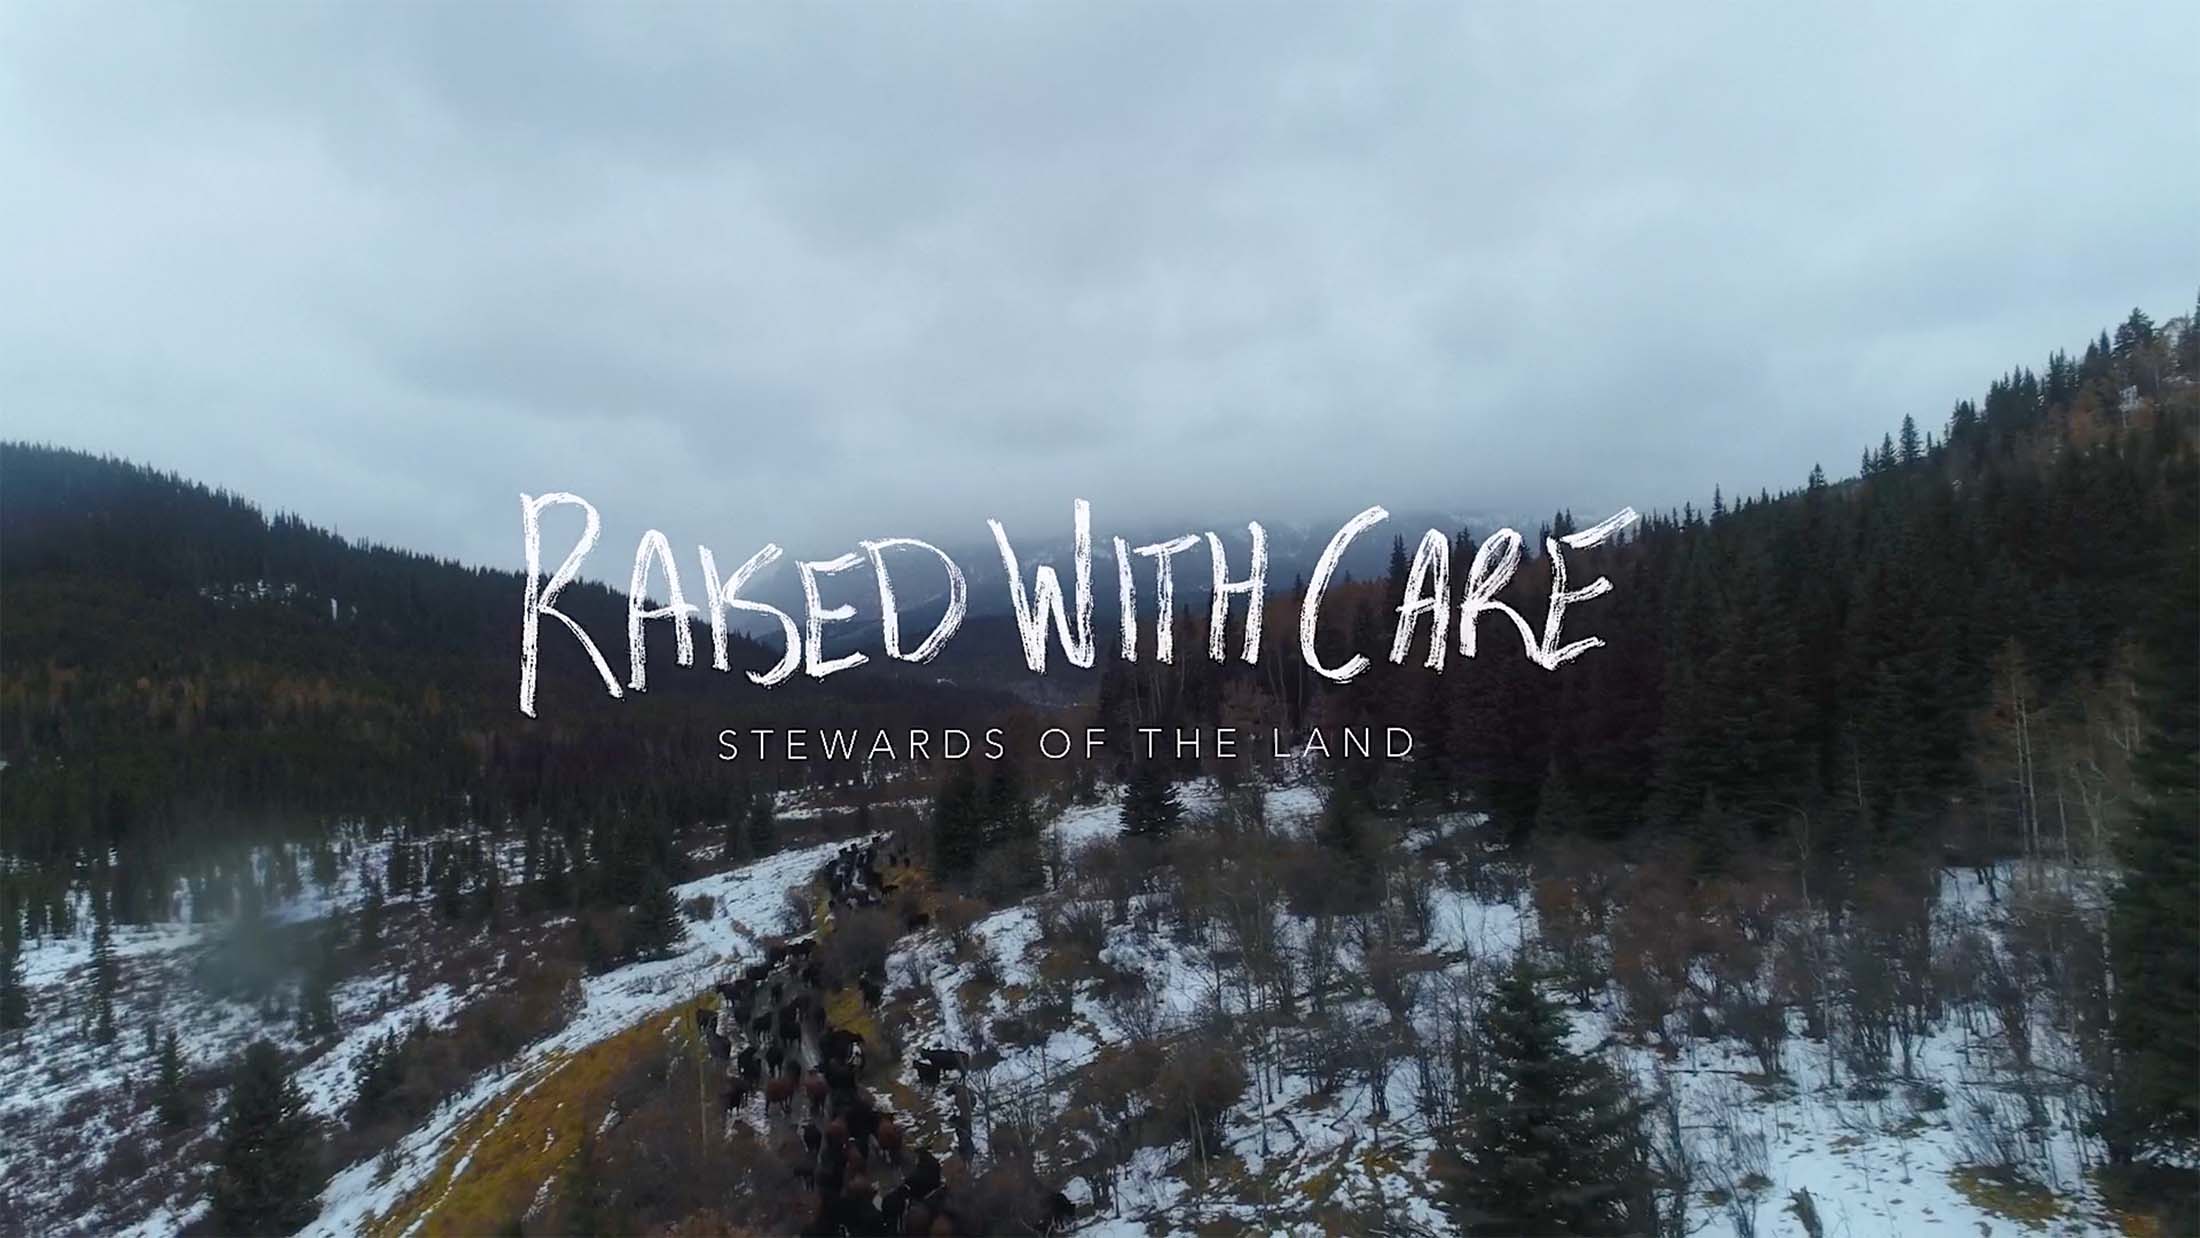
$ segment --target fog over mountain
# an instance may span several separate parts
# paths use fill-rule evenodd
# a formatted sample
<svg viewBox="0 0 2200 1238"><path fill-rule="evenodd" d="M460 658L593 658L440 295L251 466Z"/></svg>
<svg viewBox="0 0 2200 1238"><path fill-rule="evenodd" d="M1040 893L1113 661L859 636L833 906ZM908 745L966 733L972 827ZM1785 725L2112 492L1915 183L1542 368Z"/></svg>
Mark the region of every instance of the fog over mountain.
<svg viewBox="0 0 2200 1238"><path fill-rule="evenodd" d="M0 281L0 376L9 435L147 459L377 539L507 567L519 560L518 494L572 489L604 509L607 580L646 526L729 553L770 540L825 558L865 535L985 544L984 517L1052 530L1082 494L1102 528L1335 522L1366 505L1518 513L1662 506L1853 466L1856 446L1908 411L1933 425L1987 373L2129 311L2189 301L2200 178L2189 150L2200 18L2181 5L1997 9L1637 12L1324 9L962 6L863 12L597 9L295 6L104 14L95 7L12 6L0 13Z"/></svg>

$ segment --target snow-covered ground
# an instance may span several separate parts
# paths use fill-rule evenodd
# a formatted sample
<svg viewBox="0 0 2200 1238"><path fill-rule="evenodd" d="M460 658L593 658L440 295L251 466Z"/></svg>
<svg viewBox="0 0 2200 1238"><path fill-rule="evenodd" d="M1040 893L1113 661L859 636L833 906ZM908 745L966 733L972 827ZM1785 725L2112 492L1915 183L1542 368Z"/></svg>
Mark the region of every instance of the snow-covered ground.
<svg viewBox="0 0 2200 1238"><path fill-rule="evenodd" d="M1701 1233L1803 1233L1789 1201L1806 1190L1829 1236L2006 1233L2022 1226L1973 1202L1951 1173L1970 1160L1965 1115L1977 1105L2009 1103L1995 1050L1952 1013L1914 1043L1911 1084L1859 1090L1829 1043L1791 1034L1777 1079L1736 1041L1695 1034L1636 1044L1621 1034L1621 1001L1608 987L1569 1009L1576 1047L1603 1055L1652 1093L1665 1087L1677 1098L1681 1139L1701 1167L1689 1217ZM152 1116L117 1100L151 1080L152 1048L141 1019L176 1033L190 1061L224 1063L255 1035L300 1047L252 1005L198 996L190 972L221 928L179 924L115 930L131 1021L112 1047L90 1045L85 1001L88 937L26 943L25 973L42 1017L23 1038L0 1049L0 1185L18 1214L62 1218L53 1231L170 1234L202 1213L204 1204L179 1194L149 1216L109 1215L103 1202L62 1210L62 1194L124 1137L149 1135ZM977 950L957 951L937 927L904 939L887 964L896 991L913 995L920 1031L909 1044L992 1050L971 1084L980 1106L1046 1118L1067 1108L1080 1071L1143 1034L1177 1037L1213 1014L1246 1012L1230 940L1186 933L1135 898L1129 922L1110 926L1100 963L1146 979L1150 1010L1103 996L1098 980L1048 980L1045 897L990 913L969 930ZM1116 1176L1112 1200L1080 1219L1083 1233L1138 1235L1219 1227L1315 1234L1309 1201L1399 1232L1449 1231L1429 1173L1436 1141L1411 1060L1401 1060L1383 1083L1380 1106L1363 1074L1317 1080L1304 1053L1271 1049L1223 1126L1231 1169L1198 1185L1189 1141L1138 1148ZM839 843L793 850L676 887L681 902L707 895L714 905L675 955L584 979L571 1020L451 1098L383 1155L341 1169L326 1187L310 1235L351 1235L415 1193L457 1147L470 1118L524 1095L561 1059L705 989L780 927L788 890L806 883ZM1422 1038L1442 1035L1444 1006L1537 938L1533 906L1439 872L1410 1020ZM407 985L373 975L337 987L338 1040L295 1073L314 1113L335 1116L349 1099L359 1052L417 1020L440 1027L482 992L450 979ZM2055 1233L2114 1233L2086 1173L2093 1151L2068 1112L2056 1106L2038 1137L2037 1171L2063 1200ZM1945 874L1934 912L1936 940L1973 927L1998 934L2005 908L1969 872ZM269 911L281 923L352 910L383 858L371 842L353 845L336 884ZM1062 812L1047 828L1073 854L1121 830L1119 795ZM1285 836L1310 831L1323 805L1318 785L1304 779L1267 789L1267 828ZM996 1028L1067 990L1069 1018L1003 1044ZM1221 789L1205 779L1178 787L1188 821L1227 811ZM1294 951L1309 949L1313 924L1278 910L1273 932ZM1421 824L1410 837L1423 846L1477 823L1469 813ZM1364 998L1333 1013L1347 1027L1380 1025L1383 1008ZM2067 1062L2071 1047L2044 1024L2035 1035L2042 1063ZM829 811L788 795L779 808L788 819ZM945 1131L946 1099L931 1093L931 1129ZM1334 965L1347 970L1364 963L1339 941ZM1078 1180L1068 1192L1084 1204L1093 1184ZM991 1124L980 1119L971 1133L983 1150ZM59 1145L69 1161L41 1163Z"/></svg>
<svg viewBox="0 0 2200 1238"><path fill-rule="evenodd" d="M1122 833L1123 791L1118 785L1101 789L1097 803L1071 806L1046 827L1059 841L1070 854L1093 843L1117 837ZM1307 832L1322 810L1322 791L1313 781L1301 778L1265 790L1265 810L1270 828L1281 834ZM1224 810L1224 792L1212 778L1203 776L1177 785L1178 800L1187 819Z"/></svg>
<svg viewBox="0 0 2200 1238"><path fill-rule="evenodd" d="M1700 1233L1803 1234L1793 1201L1806 1191L1827 1235L1991 1234L2025 1227L1974 1202L1958 1185L1955 1172L1972 1161L1965 1131L1967 1106L2011 1103L1991 1050L1952 1015L1914 1045L1912 1080L1858 1089L1829 1042L1791 1035L1780 1078L1764 1079L1759 1062L1737 1041L1677 1036L1668 1050L1623 1041L1616 993L1606 989L1570 1012L1576 1049L1605 1056L1650 1095L1665 1087L1678 1099L1681 1141L1699 1166L1689 1222ZM1190 1184L1191 1143L1137 1149L1114 1185L1114 1201L1085 1231L1129 1237L1227 1224L1258 1230L1321 1233L1305 1216L1311 1198L1407 1232L1451 1229L1436 1202L1428 1161L1436 1147L1410 1060L1389 1073L1381 1116L1362 1078L1326 1094L1283 1055L1227 1117L1227 1148L1240 1167L1203 1191ZM978 1047L992 1021L1027 1013L1041 987L1040 913L1030 903L994 913L973 927L991 985L972 985L981 965L957 956L936 932L905 944L889 965L889 975L922 984L921 1009L946 1047ZM1063 1113L1080 1069L1134 1036L1088 981L1077 988L1068 1022L1032 1044L989 1043L999 1062L973 1074L972 1093L999 1110L1035 1104L1042 1113ZM1243 1011L1223 940L1191 941L1137 915L1111 928L1102 960L1143 975L1154 988L1161 1035L1188 1028L1208 1010ZM1439 887L1425 952L1451 961L1424 975L1413 1019L1422 1035L1436 1035L1437 1000L1449 981L1475 988L1534 937L1536 914L1525 896L1509 902ZM2058 1234L2118 1232L2084 1172L2098 1159L2072 1113L2057 1107L2044 1131L2035 1170L2061 1199ZM1937 936L1975 925L1997 932L2000 909L1968 871L1945 874L1935 912ZM1069 810L1053 827L1071 850L1106 839L1120 828L1120 801ZM1319 795L1298 785L1272 790L1268 817L1286 831L1318 814ZM1179 788L1188 813L1214 807L1220 798L1210 784ZM1279 912L1277 933L1304 948L1310 924ZM1365 1002L1337 1017L1377 1026L1381 1007ZM1465 816L1435 823L1425 838L1474 822ZM2042 1057L2069 1051L2041 1028ZM1090 1183L1069 1188L1080 1204L1092 1198ZM972 1134L982 1150L988 1124L980 1120Z"/></svg>
<svg viewBox="0 0 2200 1238"><path fill-rule="evenodd" d="M81 892L75 900L75 930L64 937L42 936L24 941L20 960L34 1018L29 1029L0 1041L0 1196L13 1217L48 1220L75 1211L76 1228L93 1233L115 1228L112 1193L88 1188L96 1171L125 1140L149 1146L161 1138L153 1115L140 1107L157 1072L157 1040L173 1032L188 1069L226 1064L252 1039L267 1038L291 1050L304 1049L287 1017L268 1018L274 1007L208 993L195 974L235 928L225 922L115 925L111 932L117 968L116 1039L105 1046L93 1041L91 907ZM446 989L415 997L387 977L339 986L331 996L339 1026L354 1029L419 1016L438 1023L463 997ZM356 873L360 864L380 865L381 850L356 850L327 890L305 880L298 896L266 908L266 932L355 907L363 888ZM333 1095L350 1036L334 1051L307 1064L300 1074L321 1113L341 1103ZM180 1200L175 1209L146 1220L152 1232L169 1232L197 1212ZM242 859L262 872L273 856L264 850ZM173 902L188 912L187 886L179 880Z"/></svg>
<svg viewBox="0 0 2200 1238"><path fill-rule="evenodd" d="M156 1074L157 1037L173 1031L185 1062L194 1068L225 1066L253 1039L266 1038L293 1052L314 1052L293 1075L314 1115L336 1118L351 1100L359 1057L373 1042L418 1023L437 1030L488 990L485 984L409 981L393 973L357 977L337 985L331 995L340 1036L316 1050L297 1039L291 1019L249 1002L204 993L194 973L234 927L219 921L113 928L120 977L116 1042L97 1046L90 1034L90 933L81 922L74 936L26 941L21 959L36 1017L28 1031L0 1042L0 1189L9 1212L63 1231L169 1234L203 1213L203 1202L177 1197L147 1217L112 1216L113 1200L71 1198L125 1138L151 1142L160 1137L153 1114L137 1105ZM788 852L675 887L678 900L709 895L715 912L707 921L692 921L679 954L625 967L583 982L580 1007L566 1026L450 1102L401 1142L391 1158L398 1172L384 1176L372 1164L347 1167L328 1185L317 1233L352 1233L362 1219L402 1197L435 1163L456 1125L549 1056L611 1035L649 1012L708 987L729 960L755 953L754 939L778 930L787 888L806 882L838 843ZM270 925L302 924L358 909L365 892L363 874L380 874L387 844L353 845L335 883L323 890L307 880L298 897L267 908ZM500 863L517 872L517 843L500 851ZM208 1118L220 1095L207 1096Z"/></svg>

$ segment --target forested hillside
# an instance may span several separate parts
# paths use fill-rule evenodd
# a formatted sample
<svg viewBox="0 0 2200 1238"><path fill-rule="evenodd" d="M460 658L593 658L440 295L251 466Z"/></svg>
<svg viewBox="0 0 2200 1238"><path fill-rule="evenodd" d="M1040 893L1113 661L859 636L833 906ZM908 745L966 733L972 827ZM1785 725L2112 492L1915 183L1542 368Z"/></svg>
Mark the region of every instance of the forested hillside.
<svg viewBox="0 0 2200 1238"><path fill-rule="evenodd" d="M2200 838L2200 331L2137 313L2081 350L2010 372L1944 418L1904 416L1849 477L1709 497L1566 560L1570 581L1613 580L1566 623L1608 644L1551 672L1530 663L1505 616L1483 614L1472 659L1449 631L1438 674L1425 621L1399 664L1387 658L1420 529L1395 529L1389 576L1332 587L1317 644L1375 660L1365 677L1332 685L1300 658L1297 589L1273 580L1256 661L1210 662L1197 590L1175 619L1175 662L1121 661L1107 632L1087 699L1033 704L905 672L792 683L767 695L730 675L657 661L647 699L608 700L572 641L545 639L541 721L513 709L520 577L351 542L166 474L49 447L0 448L0 1093L0 1229L322 1231L986 1233L1089 1225L1114 1232L1318 1228L1333 1232L1753 1232L1765 1204L1812 1236L1975 1220L2187 1226L2200 1115ZM1412 730L1410 760L1237 756L1031 760L1037 725ZM1004 727L1020 759L718 763L722 726ZM1499 597L1540 630L1552 564L1532 553ZM594 633L620 631L626 600L592 585L562 601ZM1485 529L1445 530L1453 613ZM769 665L779 650L743 644L736 665Z"/></svg>
<svg viewBox="0 0 2200 1238"><path fill-rule="evenodd" d="M1647 518L1626 542L1570 556L1573 581L1609 575L1613 591L1568 613L1566 635L1600 635L1609 646L1551 673L1519 658L1520 639L1500 615L1483 616L1479 658L1450 657L1443 675L1426 671L1426 622L1400 666L1384 660L1416 530L1394 545L1391 580L1352 586L1324 604L1325 647L1375 656L1376 670L1344 689L1321 694L1297 663L1295 598L1277 599L1259 668L1113 666L1100 692L1104 715L1175 726L1273 712L1299 726L1314 718L1410 723L1424 752L1408 772L1418 797L1482 807L1515 839L1541 828L1612 839L1642 832L1699 843L1709 859L1741 837L1767 838L1809 818L1824 846L1870 850L1947 825L1964 847L2098 846L2127 787L2096 747L2131 708L2135 645L2165 606L2186 619L2195 613L2173 570L2193 542L2196 339L2180 318L2165 332L2137 312L2075 357L2057 352L2040 372L2019 367L1932 427L1911 416L1863 455L1858 476L1834 482L1817 466L1800 487L1727 495ZM1548 562L1527 563L1501 596L1540 631L1549 590ZM2020 743L2031 751L2022 780L1978 779L1979 768ZM1481 531L1460 529L1451 559L1455 595ZM1563 511L1527 542L1530 550L1577 527Z"/></svg>
<svg viewBox="0 0 2200 1238"><path fill-rule="evenodd" d="M249 845L278 839L316 844L346 821L409 834L501 832L525 822L530 856L555 847L585 866L629 853L677 878L672 841L680 831L741 820L772 771L750 764L722 776L713 762L720 727L771 724L791 708L822 724L907 726L986 697L877 679L787 684L770 697L734 676L662 662L646 702L606 698L578 645L556 629L543 642L540 723L512 708L523 581L517 572L473 567L336 536L292 515L267 516L245 499L133 464L54 448L0 443L0 631L0 749L8 765L0 783L10 906L59 932L69 927L70 889L98 888L119 923L159 922L181 914L171 886ZM598 634L624 630L625 597L582 582L560 595L559 607ZM851 763L819 758L783 772L789 779L830 783L858 776ZM735 635L730 656L737 667L769 666L780 653Z"/></svg>

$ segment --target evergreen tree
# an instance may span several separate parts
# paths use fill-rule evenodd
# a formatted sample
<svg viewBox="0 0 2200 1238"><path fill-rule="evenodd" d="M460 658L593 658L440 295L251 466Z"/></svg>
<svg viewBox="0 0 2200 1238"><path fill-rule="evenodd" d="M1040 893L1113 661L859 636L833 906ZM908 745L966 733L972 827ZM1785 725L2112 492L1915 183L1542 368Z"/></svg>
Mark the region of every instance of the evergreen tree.
<svg viewBox="0 0 2200 1238"><path fill-rule="evenodd" d="M672 890L661 870L651 867L645 875L641 897L632 910L627 937L628 948L641 957L658 957L669 953L687 935L684 920Z"/></svg>
<svg viewBox="0 0 2200 1238"><path fill-rule="evenodd" d="M1408 781L1417 799L1439 810L1450 807L1454 796L1456 764L1451 735L1451 697L1443 679L1434 673L1421 675L1415 710L1415 738Z"/></svg>
<svg viewBox="0 0 2200 1238"><path fill-rule="evenodd" d="M393 837L386 859L384 884L390 896L402 896L411 893L413 881L411 850L400 837Z"/></svg>
<svg viewBox="0 0 2200 1238"><path fill-rule="evenodd" d="M334 849L324 840L318 840L311 849L311 862L313 879L317 889L325 895L334 887L338 873L337 857Z"/></svg>
<svg viewBox="0 0 2200 1238"><path fill-rule="evenodd" d="M309 968L301 985L297 1017L299 1039L310 1041L333 1037L337 1032L332 993L337 967L333 934L324 934L320 941L318 956Z"/></svg>
<svg viewBox="0 0 2200 1238"><path fill-rule="evenodd" d="M1014 761L1005 757L994 762L983 798L985 837L989 845L1008 846L1030 841L1036 836L1038 820L1024 792L1020 773Z"/></svg>
<svg viewBox="0 0 2200 1238"><path fill-rule="evenodd" d="M1328 910L1341 914L1367 910L1380 901L1383 884L1378 858L1380 843L1370 835L1368 788L1356 771L1369 763L1339 760L1331 764L1331 786L1314 834L1315 841L1335 855L1335 878L1329 883L1324 904Z"/></svg>
<svg viewBox="0 0 2200 1238"><path fill-rule="evenodd" d="M186 1084L185 1068L175 1033L171 1028L162 1040L157 1061L157 1072L153 1096L155 1108L162 1126L170 1130L179 1129L191 1119L192 1107Z"/></svg>
<svg viewBox="0 0 2200 1238"><path fill-rule="evenodd" d="M1004 871L1013 875L1018 885L1039 883L1044 872L1039 853L1039 820L1025 792L1018 766L1006 756L994 762L980 804L985 852L1005 857Z"/></svg>
<svg viewBox="0 0 2200 1238"><path fill-rule="evenodd" d="M568 847L562 834L554 832L545 839L543 855L533 899L535 906L546 910L564 907L571 902L573 889L569 875Z"/></svg>
<svg viewBox="0 0 2200 1238"><path fill-rule="evenodd" d="M385 914L385 900L381 884L370 877L365 880L358 931L358 942L362 948L370 950L379 947Z"/></svg>
<svg viewBox="0 0 2200 1238"><path fill-rule="evenodd" d="M2143 794L2121 848L2123 874L2110 910L2111 952L2117 980L2114 1031L2123 1061L2116 1117L2121 1130L2110 1132L2112 1150L2122 1158L2148 1148L2180 1145L2188 1153L2200 1131L2200 979L2190 951L2200 936L2200 741L2200 645L2194 638L2192 615L2200 612L2200 547L2194 546L2195 511L2189 492L2179 505L2185 534L2173 541L2171 586L2158 604L2144 702L2149 733L2135 771Z"/></svg>
<svg viewBox="0 0 2200 1238"><path fill-rule="evenodd" d="M1568 1029L1563 1014L1538 991L1532 971L1523 959L1497 983L1479 1029L1488 1073L1474 1112L1454 1138L1459 1171L1450 1175L1448 1198L1467 1233L1482 1235L1619 1235L1646 1232L1650 1189L1639 1105L1620 1078L1601 1062L1577 1054L1566 1044Z"/></svg>
<svg viewBox="0 0 2200 1238"><path fill-rule="evenodd" d="M744 793L729 808L723 826L721 857L726 864L738 864L749 858L748 837L748 824L754 810L753 798Z"/></svg>
<svg viewBox="0 0 2200 1238"><path fill-rule="evenodd" d="M967 875L975 866L982 849L984 825L975 775L967 763L961 763L942 782L935 797L932 835L935 867L942 877L951 880Z"/></svg>
<svg viewBox="0 0 2200 1238"><path fill-rule="evenodd" d="M364 1129L379 1120L396 1091L401 1078L394 1032L367 1042L354 1058L352 1097L345 1110L346 1121L355 1130Z"/></svg>
<svg viewBox="0 0 2200 1238"><path fill-rule="evenodd" d="M111 918L107 900L96 888L93 895L95 921L92 942L95 1022L94 1039L99 1045L112 1044L116 1037L114 999L117 982L117 967L112 944Z"/></svg>
<svg viewBox="0 0 2200 1238"><path fill-rule="evenodd" d="M458 856L448 846L438 848L438 853L432 865L434 872L432 879L435 909L438 916L447 922L456 921L463 917L466 909L463 893L463 876Z"/></svg>
<svg viewBox="0 0 2200 1238"><path fill-rule="evenodd" d="M12 898L0 896L0 1032L21 1030L30 1024L30 1013L20 956L21 922Z"/></svg>
<svg viewBox="0 0 2200 1238"><path fill-rule="evenodd" d="M1122 816L1124 834L1133 837L1164 839L1172 833L1181 820L1182 808L1174 785L1162 763L1148 758L1134 762L1130 779L1126 787Z"/></svg>
<svg viewBox="0 0 2200 1238"><path fill-rule="evenodd" d="M499 921L502 887L500 867L496 861L494 849L489 848L480 864L480 875L474 888L472 914L492 934L496 931Z"/></svg>
<svg viewBox="0 0 2200 1238"><path fill-rule="evenodd" d="M288 1078L280 1052L267 1041L255 1041L246 1051L237 1070L223 1113L220 1154L211 1190L211 1220L217 1232L234 1235L293 1234L313 1219L319 1188L317 1131L296 1085Z"/></svg>
<svg viewBox="0 0 2200 1238"><path fill-rule="evenodd" d="M773 796L768 792L757 795L751 804L747 825L747 840L751 856L762 857L777 849L776 812Z"/></svg>
<svg viewBox="0 0 2200 1238"><path fill-rule="evenodd" d="M600 926L595 912L584 910L578 917L577 931L578 939L578 952L588 973L601 974L616 965L617 959Z"/></svg>

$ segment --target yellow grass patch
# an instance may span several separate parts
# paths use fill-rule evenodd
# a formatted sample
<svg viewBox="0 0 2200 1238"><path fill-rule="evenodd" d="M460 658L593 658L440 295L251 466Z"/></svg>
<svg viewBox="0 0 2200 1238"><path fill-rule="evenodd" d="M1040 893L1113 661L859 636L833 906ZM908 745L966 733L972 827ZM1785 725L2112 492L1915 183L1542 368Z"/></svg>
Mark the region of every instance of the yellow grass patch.
<svg viewBox="0 0 2200 1238"><path fill-rule="evenodd" d="M1994 1170L1965 1166L1949 1171L1950 1181L1972 1204L1988 1214L2010 1220L2031 1229L2045 1229L2066 1211L2063 1201L2047 1188Z"/></svg>
<svg viewBox="0 0 2200 1238"><path fill-rule="evenodd" d="M557 1179L578 1147L585 1122L600 1122L626 1072L642 1060L654 1043L672 1039L679 1054L696 1051L692 1027L684 1012L693 1002L684 1000L653 1013L603 1041L539 1062L499 1097L462 1122L428 1178L367 1227L370 1234L387 1238L414 1232L436 1238L496 1233L533 1205L545 1183ZM848 987L829 993L825 1005L831 1024L861 1033L873 1047L884 1045L875 1016L863 1003L859 989ZM920 906L935 914L941 897L920 865L893 869L893 881L916 891ZM820 886L814 896L815 925L821 938L831 933L832 918L826 892ZM718 1232L711 1217L689 1218L703 1232ZM919 1105L903 1103L903 1114L922 1112Z"/></svg>
<svg viewBox="0 0 2200 1238"><path fill-rule="evenodd" d="M462 1123L431 1175L387 1214L370 1223L368 1233L392 1237L412 1231L431 1236L477 1235L497 1232L530 1207L544 1183L555 1178L578 1147L584 1123L600 1120L624 1071L643 1056L653 1040L680 1033L685 1024L675 1008L650 1015L612 1037L538 1065L527 1078Z"/></svg>

